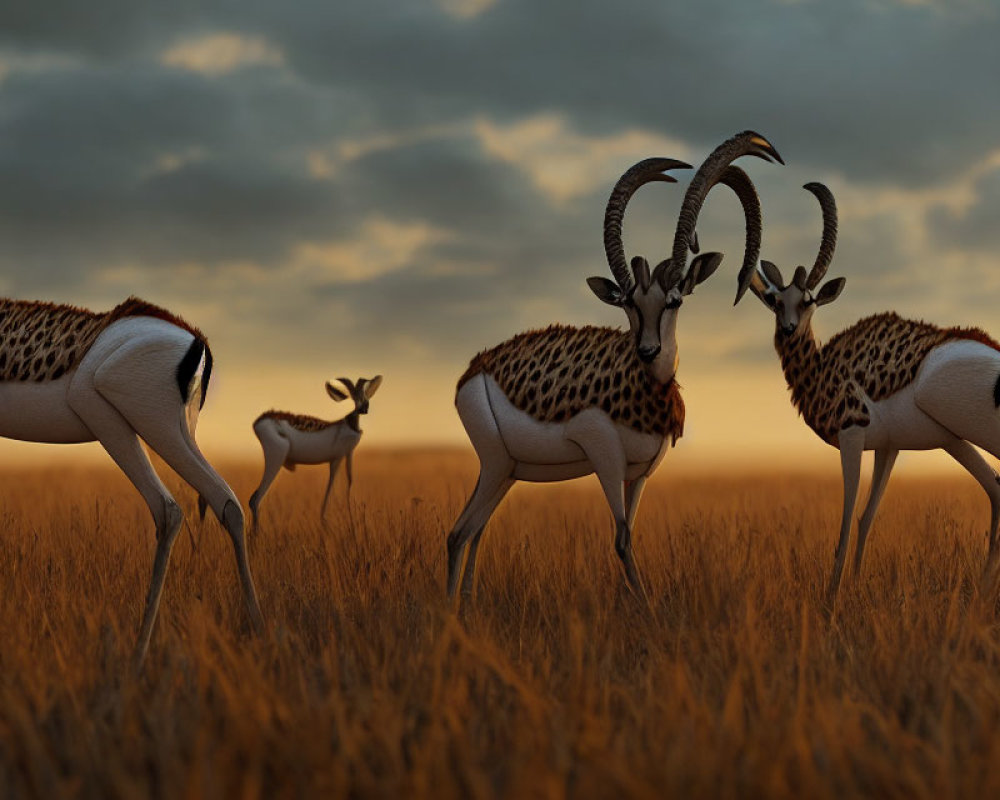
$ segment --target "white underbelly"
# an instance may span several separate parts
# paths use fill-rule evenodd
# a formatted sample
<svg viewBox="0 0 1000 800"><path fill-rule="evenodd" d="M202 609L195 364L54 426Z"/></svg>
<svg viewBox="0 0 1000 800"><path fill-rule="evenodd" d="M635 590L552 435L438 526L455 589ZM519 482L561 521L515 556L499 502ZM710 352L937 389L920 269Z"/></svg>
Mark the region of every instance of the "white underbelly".
<svg viewBox="0 0 1000 800"><path fill-rule="evenodd" d="M484 427L478 421L487 415L493 419L504 447L515 464L513 476L520 480L540 482L565 480L590 474L595 470L579 442L586 438L588 428L601 429L602 434L610 430L625 456L627 479L634 479L646 474L657 464L666 445L664 437L654 434L646 434L613 422L600 409L590 408L563 422L542 422L515 407L490 376L478 376L465 384L456 396L456 406L470 435Z"/></svg>
<svg viewBox="0 0 1000 800"><path fill-rule="evenodd" d="M68 387L76 371L72 370L56 380L38 382L0 381L0 437L20 440L50 443L73 443L93 441L95 437L67 404Z"/></svg>
<svg viewBox="0 0 1000 800"><path fill-rule="evenodd" d="M917 384L916 380L898 392L880 401L867 401L871 421L865 432L865 450L888 448L903 450L927 450L941 448L954 441L955 436L919 408L915 401L915 391Z"/></svg>

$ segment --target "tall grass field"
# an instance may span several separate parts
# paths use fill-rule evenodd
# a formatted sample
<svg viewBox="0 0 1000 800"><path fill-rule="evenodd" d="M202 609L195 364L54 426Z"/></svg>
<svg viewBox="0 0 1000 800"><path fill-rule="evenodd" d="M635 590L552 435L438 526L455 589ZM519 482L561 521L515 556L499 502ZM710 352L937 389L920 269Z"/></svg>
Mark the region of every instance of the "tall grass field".
<svg viewBox="0 0 1000 800"><path fill-rule="evenodd" d="M214 518L198 525L194 493L175 479L168 482L190 520L175 546L149 658L137 677L129 668L155 547L152 522L138 494L114 468L53 467L0 470L0 797L243 797L591 798L606 797L1000 797L1000 630L996 592L979 590L990 507L971 479L898 478L889 486L858 577L848 573L832 618L821 604L839 525L840 480L792 474L683 476L665 466L648 487L636 522L635 551L653 606L648 610L627 591L613 548L611 519L596 481L514 488L482 540L475 600L456 613L444 598L446 534L475 482L476 461L462 452L366 452L361 448L350 509L340 481L325 525L318 519L326 469L305 467L281 475L262 505L262 528L251 544L251 560L268 629L255 637L242 605L230 542ZM244 501L257 483L259 464L222 465L221 471Z"/></svg>

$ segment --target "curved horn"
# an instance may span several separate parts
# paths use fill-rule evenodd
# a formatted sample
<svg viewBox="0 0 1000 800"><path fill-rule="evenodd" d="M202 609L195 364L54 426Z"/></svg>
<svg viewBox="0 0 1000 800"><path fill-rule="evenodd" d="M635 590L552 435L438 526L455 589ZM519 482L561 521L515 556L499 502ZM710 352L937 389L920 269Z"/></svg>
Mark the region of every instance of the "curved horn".
<svg viewBox="0 0 1000 800"><path fill-rule="evenodd" d="M746 131L732 137L714 150L702 163L687 189L679 214L673 243L672 256L673 262L683 267L686 263L687 250L703 203L710 189L720 180L722 175L731 162L744 155L753 155L769 161L784 163L777 151L764 137L754 131Z"/></svg>
<svg viewBox="0 0 1000 800"><path fill-rule="evenodd" d="M823 184L816 182L804 184L804 188L816 196L821 206L823 218L823 230L821 244L814 265L810 271L806 285L809 290L813 290L822 280L825 275L833 256L836 244L838 224L836 203L831 191Z"/></svg>
<svg viewBox="0 0 1000 800"><path fill-rule="evenodd" d="M621 176L613 188L607 204L604 221L604 245L609 267L618 284L626 294L632 289L632 280L629 274L622 238L622 222L625 209L631 197L638 188L644 184L653 181L676 182L674 178L663 173L667 170L674 169L690 168L689 164L674 159L664 158L649 158L635 164Z"/></svg>
<svg viewBox="0 0 1000 800"><path fill-rule="evenodd" d="M738 303L751 284L760 253L762 233L762 215L760 201L754 185L745 171L735 166L728 166L718 181L732 189L742 204L746 220L746 238L744 258L738 277L738 288L734 305Z"/></svg>
<svg viewBox="0 0 1000 800"><path fill-rule="evenodd" d="M353 382L348 378L340 377L336 379L348 388L349 393L353 396L355 390L355 386Z"/></svg>

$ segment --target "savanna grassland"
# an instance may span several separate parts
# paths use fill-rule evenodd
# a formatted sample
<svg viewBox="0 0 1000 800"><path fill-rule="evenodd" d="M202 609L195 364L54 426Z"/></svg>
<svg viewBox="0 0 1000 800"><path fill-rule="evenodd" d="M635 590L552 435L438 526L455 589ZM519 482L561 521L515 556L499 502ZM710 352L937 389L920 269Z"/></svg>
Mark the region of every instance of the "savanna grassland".
<svg viewBox="0 0 1000 800"><path fill-rule="evenodd" d="M997 796L1000 792L1000 621L995 600L978 591L989 505L972 480L899 479L890 485L858 582L847 577L833 620L826 621L820 599L831 562L840 504L838 480L791 476L682 477L666 466L647 491L636 528L636 554L654 605L648 612L625 590L613 549L609 516L595 481L514 489L482 543L477 602L456 616L444 600L445 533L475 480L474 460L458 453L359 453L351 514L338 502L324 528L317 519L325 469L283 473L263 506L263 527L250 552L269 631L253 637L240 599L230 544L216 521L193 525L179 536L148 661L138 679L128 669L154 548L151 522L139 496L113 468L4 468L0 480L0 796L77 797L689 797ZM258 478L256 463L221 469L244 499ZM194 495L175 480L167 482L193 518Z"/></svg>

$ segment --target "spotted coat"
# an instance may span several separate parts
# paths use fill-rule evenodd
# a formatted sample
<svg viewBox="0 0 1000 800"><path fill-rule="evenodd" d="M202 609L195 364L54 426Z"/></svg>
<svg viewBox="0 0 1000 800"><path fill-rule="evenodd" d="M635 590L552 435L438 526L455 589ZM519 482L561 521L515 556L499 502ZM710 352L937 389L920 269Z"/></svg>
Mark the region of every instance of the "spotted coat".
<svg viewBox="0 0 1000 800"><path fill-rule="evenodd" d="M932 349L948 341L965 339L978 341L1000 351L1000 345L982 330L975 328L943 328L924 322L904 319L891 312L867 317L834 336L823 346L818 345L809 326L790 335L777 328L775 344L794 404L807 424L827 443L837 445L839 431L852 426L867 426L871 419L864 398L874 401L883 400L904 388L914 380L921 364Z"/></svg>
<svg viewBox="0 0 1000 800"><path fill-rule="evenodd" d="M24 381L41 382L58 379L78 364L100 334L112 323L127 317L145 316L163 319L188 331L204 342L205 338L198 330L166 310L135 297L131 297L109 312L97 313L73 306L41 302L0 299L0 381Z"/></svg>
<svg viewBox="0 0 1000 800"><path fill-rule="evenodd" d="M326 421L312 416L296 414L284 411L270 410L263 413L256 419L254 424L265 419L285 422L297 430L305 432L317 432L338 424L342 420L334 421Z"/></svg>
<svg viewBox="0 0 1000 800"><path fill-rule="evenodd" d="M457 390L474 376L482 373L491 376L515 407L544 422L562 422L588 408L600 408L614 421L641 432L662 435L675 441L682 436L685 410L676 381L660 384L651 380L635 353L634 339L630 334L613 328L588 326L580 328L554 324L546 329L522 333L475 356L458 383Z"/></svg>

